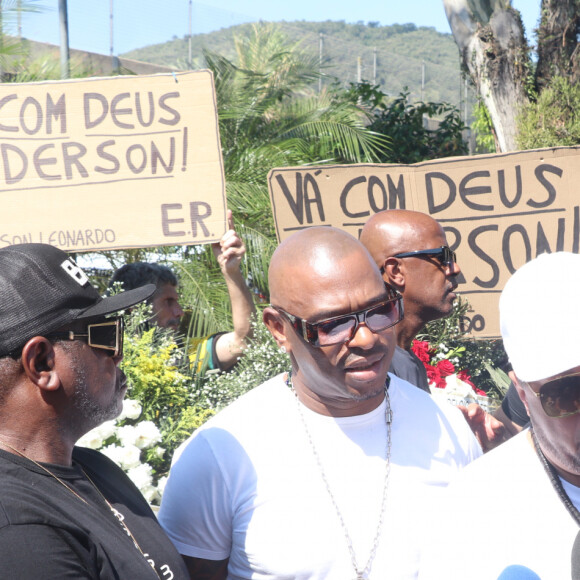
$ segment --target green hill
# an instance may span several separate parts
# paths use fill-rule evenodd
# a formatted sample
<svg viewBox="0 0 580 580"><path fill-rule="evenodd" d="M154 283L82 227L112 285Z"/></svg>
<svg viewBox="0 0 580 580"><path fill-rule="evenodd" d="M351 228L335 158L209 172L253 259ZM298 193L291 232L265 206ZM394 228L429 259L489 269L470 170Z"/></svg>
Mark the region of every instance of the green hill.
<svg viewBox="0 0 580 580"><path fill-rule="evenodd" d="M413 24L382 26L372 22L368 23L347 24L343 21L309 22L305 21L283 22L278 24L292 43L298 41L315 55L319 54L320 36L322 32L323 56L330 66L324 70L346 84L357 80L360 57L362 79L372 82L374 75L374 62L376 49L376 81L387 94L396 95L406 86L410 89L412 100L420 100L424 62L424 87L422 99L426 101L444 101L459 105L462 85L458 51L451 34L441 34L431 27L417 27ZM233 37L248 34L252 24L244 24L205 34L192 36L192 56L193 68L203 68L202 47L230 58L235 57ZM188 37L130 51L121 56L148 62L182 68L187 68L189 49Z"/></svg>

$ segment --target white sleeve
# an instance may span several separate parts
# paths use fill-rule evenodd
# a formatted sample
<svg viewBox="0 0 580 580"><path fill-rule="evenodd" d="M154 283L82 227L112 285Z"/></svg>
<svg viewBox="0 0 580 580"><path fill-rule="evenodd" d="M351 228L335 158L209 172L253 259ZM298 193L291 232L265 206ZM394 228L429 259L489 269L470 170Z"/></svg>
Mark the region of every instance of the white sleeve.
<svg viewBox="0 0 580 580"><path fill-rule="evenodd" d="M181 555L210 560L223 560L229 557L232 543L232 513L230 493L219 464L204 431L201 431L187 443L172 466L167 484L165 488L159 513L159 522Z"/></svg>

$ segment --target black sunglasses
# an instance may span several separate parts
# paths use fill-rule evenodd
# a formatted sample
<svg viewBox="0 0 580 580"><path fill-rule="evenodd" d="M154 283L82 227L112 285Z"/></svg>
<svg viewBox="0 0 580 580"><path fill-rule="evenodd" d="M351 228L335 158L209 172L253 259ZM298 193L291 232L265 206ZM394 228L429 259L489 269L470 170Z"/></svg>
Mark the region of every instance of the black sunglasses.
<svg viewBox="0 0 580 580"><path fill-rule="evenodd" d="M287 318L296 331L300 335L310 344L315 347L321 347L342 344L350 341L355 335L361 321L374 333L385 330L399 323L403 318L403 310L402 295L395 289L385 284L388 298L384 301L359 311L322 320L318 322L312 323L293 315L278 307L272 306Z"/></svg>
<svg viewBox="0 0 580 580"><path fill-rule="evenodd" d="M549 417L558 418L574 415L580 412L580 372L574 374L558 377L542 385L537 392L530 388L535 396L539 398L542 407L544 411Z"/></svg>
<svg viewBox="0 0 580 580"><path fill-rule="evenodd" d="M447 246L442 246L439 248L414 251L401 253L395 255L392 257L399 258L429 256L433 257L443 265L448 265L453 262L457 263L456 253Z"/></svg>
<svg viewBox="0 0 580 580"><path fill-rule="evenodd" d="M62 340L85 340L89 346L93 348L106 350L111 357L122 355L123 351L124 319L121 316L116 318L110 319L100 323L87 324L86 333L78 333L72 330L55 332L47 336L47 338L54 338Z"/></svg>

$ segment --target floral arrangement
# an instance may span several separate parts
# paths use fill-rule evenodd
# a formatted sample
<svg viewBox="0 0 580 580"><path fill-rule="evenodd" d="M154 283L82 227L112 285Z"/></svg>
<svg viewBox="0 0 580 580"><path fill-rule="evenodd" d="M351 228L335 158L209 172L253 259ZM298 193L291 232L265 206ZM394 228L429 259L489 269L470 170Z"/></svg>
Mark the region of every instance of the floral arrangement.
<svg viewBox="0 0 580 580"><path fill-rule="evenodd" d="M412 345L412 350L425 366L432 396L443 397L453 404L458 405L467 405L471 403L477 403L490 413L497 405L497 401L487 396L486 392L475 386L467 369L460 367L460 360L465 350L464 346L449 348L443 343L435 347L426 341L415 340Z"/></svg>

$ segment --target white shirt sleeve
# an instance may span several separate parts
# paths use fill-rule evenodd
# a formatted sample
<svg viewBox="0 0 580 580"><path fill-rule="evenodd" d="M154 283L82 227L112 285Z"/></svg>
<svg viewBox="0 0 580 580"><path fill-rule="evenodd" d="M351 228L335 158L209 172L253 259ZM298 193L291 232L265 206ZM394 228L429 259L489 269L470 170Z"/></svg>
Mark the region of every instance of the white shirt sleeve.
<svg viewBox="0 0 580 580"><path fill-rule="evenodd" d="M229 557L232 543L232 516L230 492L221 468L204 429L188 441L176 456L163 496L159 516L160 523L177 549L182 555L210 560L223 560Z"/></svg>

